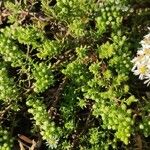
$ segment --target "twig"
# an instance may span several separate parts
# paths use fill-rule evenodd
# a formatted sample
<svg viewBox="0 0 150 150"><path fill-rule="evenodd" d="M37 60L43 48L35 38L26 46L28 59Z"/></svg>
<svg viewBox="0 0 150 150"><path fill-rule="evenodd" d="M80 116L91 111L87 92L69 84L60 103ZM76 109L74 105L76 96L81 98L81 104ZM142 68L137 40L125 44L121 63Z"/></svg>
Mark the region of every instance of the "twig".
<svg viewBox="0 0 150 150"><path fill-rule="evenodd" d="M0 112L0 119L2 119L5 113L10 109L12 105L10 105L6 107L5 110L1 111Z"/></svg>
<svg viewBox="0 0 150 150"><path fill-rule="evenodd" d="M54 111L59 100L61 94L65 86L68 81L69 80L65 77L64 76L63 80L62 84L61 82L56 92L54 97L55 99L52 105L48 111L50 114L51 115L53 111L53 109Z"/></svg>

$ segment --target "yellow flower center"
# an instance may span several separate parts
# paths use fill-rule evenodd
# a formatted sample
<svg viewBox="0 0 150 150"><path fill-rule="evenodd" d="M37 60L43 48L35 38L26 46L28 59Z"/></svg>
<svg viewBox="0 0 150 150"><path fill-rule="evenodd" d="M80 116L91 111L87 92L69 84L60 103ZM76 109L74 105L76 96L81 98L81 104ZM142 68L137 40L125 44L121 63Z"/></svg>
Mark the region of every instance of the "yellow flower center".
<svg viewBox="0 0 150 150"><path fill-rule="evenodd" d="M146 74L148 70L146 66L143 66L139 68L139 73L142 74Z"/></svg>

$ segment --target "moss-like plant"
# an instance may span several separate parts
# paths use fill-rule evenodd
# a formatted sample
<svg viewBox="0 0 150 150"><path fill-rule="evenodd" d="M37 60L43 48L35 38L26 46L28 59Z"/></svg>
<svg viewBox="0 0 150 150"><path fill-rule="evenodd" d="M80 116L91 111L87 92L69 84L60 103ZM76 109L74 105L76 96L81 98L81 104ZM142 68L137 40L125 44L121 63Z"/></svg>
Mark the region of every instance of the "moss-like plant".
<svg viewBox="0 0 150 150"><path fill-rule="evenodd" d="M92 150L107 149L134 149L138 144L136 135L138 135L138 139L145 140L142 144L147 142L144 138L149 136L150 127L149 108L149 97L145 95L149 93L147 86L142 87L146 91L140 92L139 80L134 75L131 70L135 71L135 68L144 63L149 62L149 47L144 47L144 52L138 51L139 55L135 59L142 58L141 64L136 59L136 65L132 63L141 39L148 33L149 1L115 0L37 0L14 1L6 0L0 3L1 10L0 19L0 119L1 123L0 132L0 150L12 149L13 144L9 137L9 132L3 129L9 128L14 139L14 150L17 143L17 134L26 134L35 140L36 148L54 149L63 150L78 149L83 150L87 149ZM149 44L149 34L143 41ZM24 126L24 116L27 120L27 126ZM144 149L146 144L141 148L141 144L138 148ZM9 105L9 109L5 108ZM135 66L132 70L133 65ZM149 71L148 65L147 70Z"/></svg>

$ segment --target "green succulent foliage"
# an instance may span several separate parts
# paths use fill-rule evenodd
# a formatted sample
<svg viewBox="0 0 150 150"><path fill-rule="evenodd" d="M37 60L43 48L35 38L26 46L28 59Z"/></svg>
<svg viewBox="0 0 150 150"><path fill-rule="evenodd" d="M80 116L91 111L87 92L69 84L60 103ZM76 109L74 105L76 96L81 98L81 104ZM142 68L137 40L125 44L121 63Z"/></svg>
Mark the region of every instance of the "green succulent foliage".
<svg viewBox="0 0 150 150"><path fill-rule="evenodd" d="M101 2L99 6L100 7L99 12L100 15L95 18L96 22L97 32L100 36L101 35L107 31L108 27L110 27L114 30L118 30L122 23L123 16L127 15L133 10L129 8L131 7L127 5L128 1L126 0L121 0L123 1L117 0L118 1L112 0L108 0L106 1L104 2L106 3Z"/></svg>
<svg viewBox="0 0 150 150"><path fill-rule="evenodd" d="M49 58L53 58L51 57L58 56L59 55L63 48L63 47L60 41L54 40L50 41L52 40L45 40L41 46L40 46L38 51L40 52L36 55L40 58L43 58L44 59L48 57Z"/></svg>
<svg viewBox="0 0 150 150"><path fill-rule="evenodd" d="M108 138L106 133L109 131L105 130L101 130L98 128L91 128L89 131L89 139L88 139L90 144L91 144L90 148L89 148L90 150L94 149L97 150L101 149L108 150L111 146L111 148L115 149L117 148L117 144L115 140L114 138L114 140L109 137Z"/></svg>
<svg viewBox="0 0 150 150"><path fill-rule="evenodd" d="M48 149L53 149L68 150L72 149L89 150L100 150L119 149L118 144L127 149L132 149L132 138L137 132L146 137L150 136L150 129L149 106L145 101L141 101L139 94L134 88L133 81L130 83L132 79L131 70L132 66L131 59L140 39L148 24L145 18L148 18L149 12L148 8L137 9L136 5L146 7L148 0L144 1L136 0L136 2L128 0L59 0L55 1L51 0L35 0L13 1L7 0L2 3L0 18L0 96L2 110L7 105L15 103L19 108L23 108L23 114L28 114L27 111L32 114L33 126L39 128L42 139L48 144ZM0 127L0 149L4 150L11 149L13 144L7 132ZM13 114L9 111L3 110L9 117L4 119L5 115L0 116L0 121L12 122L11 118ZM46 105L56 110L49 115ZM16 124L23 118L16 118ZM20 98L26 101L26 106L24 101L16 101ZM140 115L141 120L136 119L136 115ZM139 114L135 113L134 104ZM67 84L63 81L67 78ZM16 113L21 114L17 109ZM131 148L127 147L130 143Z"/></svg>
<svg viewBox="0 0 150 150"><path fill-rule="evenodd" d="M21 18L19 18L19 10L20 12L22 8L20 4L18 3L14 4L16 3L11 2L6 0L4 4L5 7L10 11L12 15L11 16L10 14L8 18L10 23L19 23Z"/></svg>
<svg viewBox="0 0 150 150"><path fill-rule="evenodd" d="M94 62L96 63L92 63L89 67L89 71L96 77L100 75L100 67L101 63L99 62Z"/></svg>
<svg viewBox="0 0 150 150"><path fill-rule="evenodd" d="M10 62L13 67L19 67L23 65L24 65L24 61L26 60L26 55L21 51L20 50L17 45L16 45L14 41L11 40L3 34L0 34L0 53L2 56L4 60L4 61L9 62Z"/></svg>
<svg viewBox="0 0 150 150"><path fill-rule="evenodd" d="M115 54L114 48L112 44L111 44L107 41L106 43L101 45L98 49L98 51L99 57L103 59L106 58L106 59L111 57L111 56Z"/></svg>
<svg viewBox="0 0 150 150"><path fill-rule="evenodd" d="M53 85L54 81L54 75L52 73L52 68L50 64L48 65L42 62L43 63L35 64L34 63L34 68L32 70L32 75L35 80L35 83L33 83L33 87L35 92L38 93L40 93L46 90L51 85Z"/></svg>
<svg viewBox="0 0 150 150"><path fill-rule="evenodd" d="M46 140L47 143L50 148L52 149L57 147L60 137L62 133L59 127L56 127L55 123L53 122L48 113L46 110L46 106L45 105L42 101L43 100L36 97L29 97L26 103L30 108L29 107L28 112L32 114L33 116L34 121L35 119L35 123L40 129L40 133L42 136L43 140Z"/></svg>
<svg viewBox="0 0 150 150"><path fill-rule="evenodd" d="M144 116L142 119L142 121L139 125L139 129L143 132L144 136L147 137L150 135L149 133L150 129L150 117L148 116Z"/></svg>
<svg viewBox="0 0 150 150"><path fill-rule="evenodd" d="M61 148L64 149L69 150L71 148L71 144L67 141L64 141L62 144Z"/></svg>
<svg viewBox="0 0 150 150"><path fill-rule="evenodd" d="M75 118L76 108L72 107L74 106L78 105L77 104L78 99L77 98L79 94L79 90L75 88L77 87L74 85L72 85L71 89L69 85L69 83L65 88L64 94L63 95L63 99L64 99L61 103L60 111L63 117L64 121L64 130L65 128L64 132L68 133L65 135L67 135L66 138L68 135L67 134L72 132L73 132L73 131L76 127ZM76 97L73 96L76 95Z"/></svg>
<svg viewBox="0 0 150 150"><path fill-rule="evenodd" d="M108 66L104 65L104 60L100 62L98 62L92 63L89 67L89 71L93 74L93 78L87 82L87 85L82 86L82 90L84 94L85 99L91 99L95 101L95 103L93 106L93 115L97 117L101 116L102 118L103 123L102 127L105 129L111 130L115 130L116 131L115 136L116 138L121 140L122 141L126 144L128 144L129 140L129 138L133 132L132 128L134 124L134 119L132 118L131 111L130 109L127 110L126 106L124 103L125 101L129 105L133 102L137 100L132 96L126 100L124 99L120 99L121 97L126 95L127 92L128 94L128 87L125 83L128 79L128 75L127 75L123 73L118 73L118 75L114 74L112 68L111 64L108 64ZM99 52L99 56L101 59L109 59L109 57L113 59L113 55L118 52L116 51L112 56L109 51L110 45L111 44L107 43L103 45L102 45L100 50ZM113 65L113 70L115 67L117 64ZM118 104L121 102L121 105ZM122 119L125 118L127 119Z"/></svg>
<svg viewBox="0 0 150 150"><path fill-rule="evenodd" d="M0 126L0 149L3 150L12 150L13 146L13 139L10 135L8 131L4 129Z"/></svg>
<svg viewBox="0 0 150 150"><path fill-rule="evenodd" d="M46 0L42 0L42 7L46 14L47 14L52 17L53 17L57 20L58 20L64 24L66 24L69 30L67 31L74 37L81 37L85 36L88 32L86 29L86 28L90 28L89 21L93 19L93 16L95 16L97 11L98 11L98 7L93 0L74 0L70 1L66 0L58 0L55 6L49 6L50 2ZM89 11L86 11L87 10Z"/></svg>
<svg viewBox="0 0 150 150"><path fill-rule="evenodd" d="M128 110L126 104L122 103L121 105L117 104L117 103L125 101L126 100L122 100L118 99L118 95L120 98L123 94L124 96L124 92L120 90L120 91L117 92L116 90L111 87L110 86L109 90L102 92L98 91L97 88L92 88L84 86L82 89L83 92L85 92L84 95L85 98L95 100L95 104L93 106L93 114L96 118L97 117L101 116L102 118L103 123L102 127L105 129L114 130L116 131L115 136L126 144L128 144L129 140L129 138L133 132L132 128L133 128L134 123L134 119L132 117L132 112L129 108ZM95 84L91 84L92 82L92 81L89 83L95 87L96 87Z"/></svg>
<svg viewBox="0 0 150 150"><path fill-rule="evenodd" d="M49 6L51 1L47 0L41 0L41 5L42 9L45 13L47 16L56 17L57 17L54 10L52 10L54 9Z"/></svg>
<svg viewBox="0 0 150 150"><path fill-rule="evenodd" d="M140 114L141 116L141 121L138 125L138 126L137 130L141 130L139 131L143 133L145 137L149 137L150 133L149 135L150 127L150 118L149 115L150 111L149 107L150 109L149 99L145 102L145 106L144 107L142 106Z"/></svg>
<svg viewBox="0 0 150 150"><path fill-rule="evenodd" d="M75 50L77 57L75 60L67 64L66 68L62 70L62 73L72 80L74 81L74 83L81 85L85 84L89 79L91 75L87 69L87 64L85 62L86 58L88 59L89 48L87 46L83 46L81 45L80 47L76 47Z"/></svg>
<svg viewBox="0 0 150 150"><path fill-rule="evenodd" d="M38 52L37 55L39 58L44 59L48 57L51 58L55 56L60 54L60 53L63 48L63 46L61 42L57 40L50 40L46 39L46 38L43 31L34 26L29 25L24 27L15 25L11 25L10 27L6 27L5 29L1 29L1 31L5 36L14 40L19 40L17 41L21 44L27 45L32 47L32 49L37 49Z"/></svg>
<svg viewBox="0 0 150 150"><path fill-rule="evenodd" d="M78 105L81 109L86 108L86 103L87 103L86 99L80 99L79 97L79 100Z"/></svg>
<svg viewBox="0 0 150 150"><path fill-rule="evenodd" d="M117 71L120 75L121 73L125 74L129 73L129 70L131 70L132 65L130 60L131 56L131 52L129 51L130 45L130 43L128 43L126 36L122 36L121 34L123 34L119 31L118 30L117 35L113 35L112 33L112 39L114 43L114 47L115 47L117 51L116 50L116 54L112 59L111 58L109 62L110 66L113 65L113 67L116 67L116 73Z"/></svg>
<svg viewBox="0 0 150 150"><path fill-rule="evenodd" d="M78 20L72 20L74 21L70 24L69 25L69 30L71 33L73 37L80 37L85 36L86 32L85 34L85 24L82 20L76 19Z"/></svg>
<svg viewBox="0 0 150 150"><path fill-rule="evenodd" d="M64 74L73 80L78 84L82 84L86 82L88 78L88 73L86 69L86 67L80 60L76 59L77 60L73 61L67 65L66 69L63 69L62 72Z"/></svg>
<svg viewBox="0 0 150 150"><path fill-rule="evenodd" d="M95 5L93 1L92 0L86 1L88 0L71 0L73 1L65 0L58 0L56 5L54 9L55 11L56 16L57 14L58 19L62 20L63 21L72 22L76 17L76 19L84 16L88 16L91 15L93 8ZM89 11L86 11L87 10Z"/></svg>
<svg viewBox="0 0 150 150"><path fill-rule="evenodd" d="M6 36L15 40L18 40L19 43L27 45L31 45L33 47L31 48L36 48L40 47L40 46L45 38L44 35L43 31L41 31L37 28L33 26L29 25L24 27L22 26L16 25L12 25L9 27L4 28L6 29L1 29L1 32Z"/></svg>
<svg viewBox="0 0 150 150"><path fill-rule="evenodd" d="M18 96L19 96L19 92L17 87L12 77L11 79L8 75L8 72L3 62L0 62L0 100L2 100L6 103L8 103L12 100L17 100Z"/></svg>
<svg viewBox="0 0 150 150"><path fill-rule="evenodd" d="M111 129L113 130L117 130L117 132L115 134L116 138L120 139L122 141L126 144L130 143L129 142L129 138L131 135L133 131L132 132L132 127L134 123L134 121L132 117L131 116L131 110L126 108L126 105L124 104L123 103L119 109L116 105L106 106L105 105L95 106L94 104L93 109L100 107L95 111L92 112L97 114L95 115L101 114L101 115L103 122L103 128Z"/></svg>
<svg viewBox="0 0 150 150"><path fill-rule="evenodd" d="M87 57L89 49L87 46L83 46L81 45L80 47L76 47L76 49L75 50L78 57L78 58L82 60L83 59Z"/></svg>

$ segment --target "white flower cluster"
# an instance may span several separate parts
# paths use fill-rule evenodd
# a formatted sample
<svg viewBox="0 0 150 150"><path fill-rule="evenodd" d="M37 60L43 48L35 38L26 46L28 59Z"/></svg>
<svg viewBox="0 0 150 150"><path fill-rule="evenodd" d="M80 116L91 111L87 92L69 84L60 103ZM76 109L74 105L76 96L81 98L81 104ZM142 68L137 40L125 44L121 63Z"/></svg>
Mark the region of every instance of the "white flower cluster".
<svg viewBox="0 0 150 150"><path fill-rule="evenodd" d="M145 82L144 80L144 84L147 84L147 86L150 85L150 33L149 31L149 35L148 33L145 37L144 35L144 39L140 42L142 46L137 52L137 56L132 60L132 62L134 65L132 69L132 73L133 71L135 75L139 75L139 79L143 80L144 78ZM149 30L150 30L150 28L148 28Z"/></svg>

